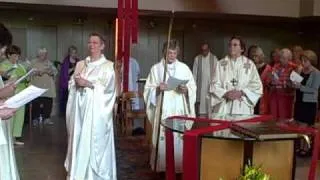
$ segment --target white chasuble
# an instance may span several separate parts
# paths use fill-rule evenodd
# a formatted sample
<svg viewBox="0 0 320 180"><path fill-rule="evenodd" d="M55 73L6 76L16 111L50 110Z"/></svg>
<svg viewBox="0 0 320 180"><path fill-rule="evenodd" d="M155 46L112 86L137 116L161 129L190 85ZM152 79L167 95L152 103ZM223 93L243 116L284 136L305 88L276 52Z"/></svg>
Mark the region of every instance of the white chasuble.
<svg viewBox="0 0 320 180"><path fill-rule="evenodd" d="M98 60L91 62L90 57L83 61L78 62L74 74L80 73L82 77L93 83L94 88L77 88L74 81L74 77L72 77L69 83L69 95L66 114L67 116L68 146L67 156L65 162L65 167L68 173L68 179L73 180L116 180L116 164L114 140L113 120L112 111L116 96L115 85L115 76L113 64L103 56Z"/></svg>
<svg viewBox="0 0 320 180"><path fill-rule="evenodd" d="M211 83L218 60L216 56L211 53L209 53L205 58L203 55L199 55L195 58L193 66L193 75L197 85L197 99L196 101L200 103L199 106L199 114L202 115L208 114L209 106L210 108L209 87L210 83Z"/></svg>
<svg viewBox="0 0 320 180"><path fill-rule="evenodd" d="M259 99L263 92L263 88L258 72L254 63L249 59L244 56L241 56L234 60L232 60L227 56L218 62L213 80L210 86L212 113L225 114L253 114L255 105ZM223 97L225 93L233 89L238 90L243 92L244 94L240 100L227 100Z"/></svg>
<svg viewBox="0 0 320 180"><path fill-rule="evenodd" d="M158 172L165 171L166 164L165 157L165 131L164 127L160 125L160 132L159 137L157 134L158 125L160 124L159 120L156 116L159 112L160 102L158 98L161 96L156 96L156 89L160 84L163 80L164 66L164 60L162 59L159 63L155 64L151 69L146 82L144 92L144 98L146 105L148 118L152 126L152 149L150 161L150 164L153 170ZM169 90L164 92L163 105L161 120L162 120L170 116L179 115L184 115L192 117L195 117L194 106L196 99L196 85L192 73L187 65L177 60L171 64L168 64L167 78L166 82L170 76L183 80L188 80L188 83L186 85L188 89L188 94L181 94L174 90ZM182 152L183 142L181 134L174 133L174 144L175 166L177 172L182 172ZM156 154L156 150L157 136L159 139L158 154ZM155 156L158 156L156 163L155 161ZM154 169L155 162L157 167L158 168Z"/></svg>
<svg viewBox="0 0 320 180"><path fill-rule="evenodd" d="M19 175L17 167L16 162L13 143L12 129L11 124L12 122L9 120L1 120L0 118L0 180L20 180ZM0 88L4 88L4 84L1 77L0 78Z"/></svg>

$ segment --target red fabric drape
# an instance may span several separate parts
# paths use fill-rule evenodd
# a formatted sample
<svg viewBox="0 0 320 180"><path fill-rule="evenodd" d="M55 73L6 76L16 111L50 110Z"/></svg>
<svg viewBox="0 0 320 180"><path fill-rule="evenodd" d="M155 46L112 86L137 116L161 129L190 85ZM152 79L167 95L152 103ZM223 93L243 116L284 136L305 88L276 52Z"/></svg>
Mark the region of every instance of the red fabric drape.
<svg viewBox="0 0 320 180"><path fill-rule="evenodd" d="M200 146L201 138L203 134L210 133L221 130L229 128L232 126L236 126L237 123L250 123L268 121L272 119L272 116L265 115L249 119L235 122L224 121L220 120L216 120L201 118L192 118L181 116L174 116L169 118L169 120L184 120L199 121L212 123L216 123L219 125L214 126L186 131L184 134L183 157L183 180L195 180L199 179L200 171L200 166L199 168L200 160ZM297 126L291 125L284 125L280 126L281 128L294 131L304 134L313 135L314 139L312 160L309 171L309 176L308 180L315 180L317 163L319 155L319 133L317 129L313 128L303 127ZM166 144L166 156L172 156L167 158L166 167L166 173L173 173L168 175L167 176L167 180L175 180L170 178L174 176L174 156L174 150L173 143L168 143L170 144ZM166 133L166 139L173 139L173 133Z"/></svg>

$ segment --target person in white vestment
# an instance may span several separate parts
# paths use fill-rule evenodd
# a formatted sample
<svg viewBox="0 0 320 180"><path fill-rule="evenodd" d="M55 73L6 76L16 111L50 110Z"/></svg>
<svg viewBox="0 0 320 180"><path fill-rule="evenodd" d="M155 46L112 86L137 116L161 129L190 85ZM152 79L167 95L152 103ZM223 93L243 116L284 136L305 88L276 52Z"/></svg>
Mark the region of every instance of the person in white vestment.
<svg viewBox="0 0 320 180"><path fill-rule="evenodd" d="M86 59L78 62L76 66L75 71L69 82L69 94L66 113L67 129L69 139L67 155L65 162L65 167L68 174L67 179L74 180L116 180L116 164L114 140L113 119L113 108L116 96L114 67L112 62L106 59L102 52L105 46L103 37L97 33L93 33L89 35L88 47L90 54Z"/></svg>
<svg viewBox="0 0 320 180"><path fill-rule="evenodd" d="M201 54L197 55L194 60L193 69L193 75L195 80L197 84L197 89L196 110L196 114L202 116L207 116L210 105L209 98L209 84L211 83L215 68L218 61L217 57L212 53L211 54L209 43L206 42L201 45Z"/></svg>
<svg viewBox="0 0 320 180"><path fill-rule="evenodd" d="M152 146L150 162L151 167L154 171L159 172L165 171L166 164L165 157L165 142L164 129L160 124L158 116L160 108L159 94L162 90L164 94L163 101L163 107L161 117L162 120L170 116L179 115L183 115L193 117L195 116L194 107L196 99L196 85L191 71L187 65L176 59L179 51L178 41L172 40L169 43L169 48L167 53L167 43L164 44L163 49L163 55L168 58L166 80L163 82L163 77L165 61L163 57L160 62L152 66L145 85L144 94L144 99L146 104L147 114L149 120L152 127ZM178 134L174 132L174 151L176 172L182 172L182 152L183 138ZM168 89L167 80L168 82L169 77L173 77L177 79L189 81L185 85L181 84L175 89ZM157 138L159 138L158 154L156 154L156 150ZM160 125L160 134L157 134L159 125ZM157 163L156 160L155 156L158 156ZM156 169L153 168L156 164Z"/></svg>
<svg viewBox="0 0 320 180"><path fill-rule="evenodd" d="M20 179L16 163L13 142L11 122L8 119L12 117L17 110L4 107L0 108L0 180L18 180ZM0 56L4 55L6 49L12 42L12 36L9 30L0 22ZM0 79L0 104L3 105L3 101L8 97L14 95L15 89L15 85L13 84L4 85L1 76Z"/></svg>
<svg viewBox="0 0 320 180"><path fill-rule="evenodd" d="M211 103L212 111L209 113L222 114L253 114L255 105L259 99L263 92L263 87L257 70L254 62L243 55L245 51L245 44L243 40L239 37L236 36L231 38L228 45L229 47L229 54L224 58L218 62L213 79L210 86L210 91Z"/></svg>

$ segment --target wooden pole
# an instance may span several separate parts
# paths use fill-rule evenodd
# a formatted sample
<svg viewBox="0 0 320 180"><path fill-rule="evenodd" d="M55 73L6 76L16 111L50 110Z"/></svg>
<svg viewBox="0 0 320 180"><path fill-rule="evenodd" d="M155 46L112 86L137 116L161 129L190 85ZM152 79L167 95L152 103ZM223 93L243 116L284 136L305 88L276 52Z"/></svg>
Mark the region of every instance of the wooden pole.
<svg viewBox="0 0 320 180"><path fill-rule="evenodd" d="M158 112L159 112L158 115L156 114L155 118L157 118L155 122L157 122L158 123L156 127L157 128L156 139L157 140L156 143L155 158L154 169L156 172L158 157L159 145L160 127L161 120L162 116L163 105L164 95L164 91L161 91L160 94L159 101L160 106L158 107L160 108ZM168 56L169 46L171 39L172 28L173 24L174 17L174 13L172 10L172 15L170 19L168 34L166 51L164 67L163 80L164 84L166 82L167 66Z"/></svg>

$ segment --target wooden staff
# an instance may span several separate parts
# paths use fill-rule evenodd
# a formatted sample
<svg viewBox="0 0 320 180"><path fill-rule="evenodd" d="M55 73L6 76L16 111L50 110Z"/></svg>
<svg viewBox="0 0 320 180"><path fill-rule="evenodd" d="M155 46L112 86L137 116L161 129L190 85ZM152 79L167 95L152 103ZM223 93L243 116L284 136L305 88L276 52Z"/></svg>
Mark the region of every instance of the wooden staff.
<svg viewBox="0 0 320 180"><path fill-rule="evenodd" d="M156 127L157 129L156 138L157 136L156 141L155 158L154 169L156 172L158 157L159 145L160 127L161 120L162 116L163 104L164 95L164 91L160 91L159 104L161 105L156 107L160 109L159 110L155 112L158 112L155 117L158 121L155 122L159 122L158 123ZM166 51L164 67L163 78L163 83L167 82L166 81L167 73L167 66L168 56L169 46L171 39L172 28L173 24L174 16L174 11L172 11L172 15L170 19L168 34Z"/></svg>
<svg viewBox="0 0 320 180"><path fill-rule="evenodd" d="M118 63L120 63L120 59L118 59L118 46L119 20L120 19L116 18L115 23L115 48L114 57L115 61L114 66L115 76L116 94L116 100L114 106L114 121L116 125L116 132L119 136L122 132L118 130L122 130L121 125L117 120L119 119L118 110L120 98L121 82L120 73L121 73L118 68Z"/></svg>

